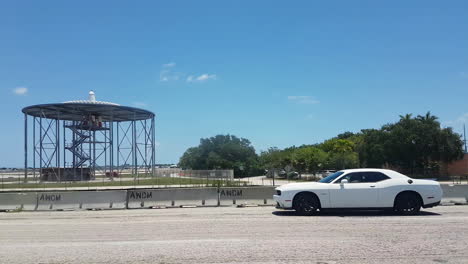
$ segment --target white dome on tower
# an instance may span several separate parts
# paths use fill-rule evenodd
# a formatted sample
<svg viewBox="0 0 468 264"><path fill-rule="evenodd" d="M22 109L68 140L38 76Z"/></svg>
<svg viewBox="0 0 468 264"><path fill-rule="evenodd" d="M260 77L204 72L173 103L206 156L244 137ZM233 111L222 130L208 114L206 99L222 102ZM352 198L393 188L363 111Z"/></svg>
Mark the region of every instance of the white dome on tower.
<svg viewBox="0 0 468 264"><path fill-rule="evenodd" d="M91 90L89 93L88 100L81 100L67 101L63 103L76 104L98 104L113 105L118 106L118 104L112 103L111 102L99 101L96 100L95 92Z"/></svg>
<svg viewBox="0 0 468 264"><path fill-rule="evenodd" d="M89 101L94 102L96 102L96 99L94 91L91 90L89 93Z"/></svg>

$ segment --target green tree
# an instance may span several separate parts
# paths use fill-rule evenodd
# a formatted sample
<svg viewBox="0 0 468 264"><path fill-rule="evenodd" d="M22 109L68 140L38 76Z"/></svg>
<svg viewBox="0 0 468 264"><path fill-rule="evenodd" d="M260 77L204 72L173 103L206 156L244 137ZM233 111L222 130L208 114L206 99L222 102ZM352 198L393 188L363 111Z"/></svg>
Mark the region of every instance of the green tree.
<svg viewBox="0 0 468 264"><path fill-rule="evenodd" d="M349 139L353 137L354 135L355 137L355 134L351 132L348 131L337 135L337 138L340 139Z"/></svg>
<svg viewBox="0 0 468 264"><path fill-rule="evenodd" d="M327 140L318 146L323 150L328 153L328 159L325 167L329 169L339 169L354 168L358 167L359 163L358 154L354 151L355 145L353 141L346 139L332 138L334 139Z"/></svg>
<svg viewBox="0 0 468 264"><path fill-rule="evenodd" d="M452 128L445 128L440 131L437 140L437 151L431 155L433 159L448 162L462 158L464 154L463 149L463 142L459 134L453 132Z"/></svg>
<svg viewBox="0 0 468 264"><path fill-rule="evenodd" d="M437 117L428 112L424 115L413 118L411 114L400 116L400 120L393 124L389 124L382 127L382 131L387 135L384 142L385 156L387 162L391 165L400 167L408 170L412 173L426 173L431 172L439 167L434 165L441 161L449 162L462 157L462 142L460 136L449 129L442 129Z"/></svg>
<svg viewBox="0 0 468 264"><path fill-rule="evenodd" d="M320 146L323 150L327 152L340 153L344 153L353 151L355 146L354 142L351 141L346 139L332 138L334 139L327 140L320 145Z"/></svg>
<svg viewBox="0 0 468 264"><path fill-rule="evenodd" d="M282 154L283 156L282 150L281 150L276 147L271 147L273 148L270 148L266 151L262 151L259 157L260 164L266 169L279 169L283 167L282 164Z"/></svg>
<svg viewBox="0 0 468 264"><path fill-rule="evenodd" d="M448 162L461 158L463 154L461 137L450 128L441 128L437 117L428 112L424 115L419 115L415 117L411 114L400 115L400 121L384 125L379 129L364 129L359 133L345 132L320 144L312 145L293 146L285 149L271 148L257 156L249 140L229 135L221 135L201 140L198 147L189 148L180 159L180 166L184 168L201 169L234 169L236 176L255 175L260 175L264 169L283 169L291 167L302 172L314 172L321 169L340 169L360 167L373 167L378 168L386 165L411 171L424 173L434 171L438 168L441 161Z"/></svg>
<svg viewBox="0 0 468 264"><path fill-rule="evenodd" d="M326 162L328 157L327 153L320 149L316 147L310 146L303 147L296 149L293 153L292 158L293 156L292 164L294 168L300 172L309 172L314 173L323 168Z"/></svg>
<svg viewBox="0 0 468 264"><path fill-rule="evenodd" d="M358 154L359 159L360 167L377 168L383 167L386 161L385 148L385 143L387 140L387 135L384 131L377 129L366 129L362 130L358 137L355 138L354 141L356 145L356 150Z"/></svg>
<svg viewBox="0 0 468 264"><path fill-rule="evenodd" d="M254 148L251 144L249 140L231 135L218 135L213 137L200 140L199 146L190 148L182 155L179 162L179 166L185 169L233 169L235 176L239 177L244 176L257 174L259 169L258 158Z"/></svg>
<svg viewBox="0 0 468 264"><path fill-rule="evenodd" d="M201 154L202 154L199 147L192 147L188 149L187 149L180 159L179 162L179 166L183 168L196 169L206 168L206 163L204 159L202 159Z"/></svg>

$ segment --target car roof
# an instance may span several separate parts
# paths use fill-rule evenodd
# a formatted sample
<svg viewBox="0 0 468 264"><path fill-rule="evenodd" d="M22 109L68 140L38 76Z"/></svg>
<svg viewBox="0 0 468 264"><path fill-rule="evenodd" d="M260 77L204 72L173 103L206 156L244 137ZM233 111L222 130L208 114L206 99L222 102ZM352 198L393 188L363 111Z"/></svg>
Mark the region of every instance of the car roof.
<svg viewBox="0 0 468 264"><path fill-rule="evenodd" d="M386 169L368 168L361 168L357 169L349 169L341 170L341 171L346 173L357 172L380 172L392 178L409 178L409 177L398 172L392 170Z"/></svg>

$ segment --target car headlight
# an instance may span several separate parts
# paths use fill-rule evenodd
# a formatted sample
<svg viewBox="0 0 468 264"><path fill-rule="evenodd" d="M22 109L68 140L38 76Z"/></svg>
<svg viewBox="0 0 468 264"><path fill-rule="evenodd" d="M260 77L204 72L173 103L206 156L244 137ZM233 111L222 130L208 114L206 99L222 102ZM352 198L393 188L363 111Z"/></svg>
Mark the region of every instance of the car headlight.
<svg viewBox="0 0 468 264"><path fill-rule="evenodd" d="M281 196L281 190L276 190L276 194L279 196Z"/></svg>

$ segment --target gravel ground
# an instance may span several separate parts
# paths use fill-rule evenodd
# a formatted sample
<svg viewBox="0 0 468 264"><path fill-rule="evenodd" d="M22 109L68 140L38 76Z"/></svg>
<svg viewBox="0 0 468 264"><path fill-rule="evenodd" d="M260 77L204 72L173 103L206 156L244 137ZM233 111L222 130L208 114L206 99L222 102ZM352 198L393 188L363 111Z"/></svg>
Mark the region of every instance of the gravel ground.
<svg viewBox="0 0 468 264"><path fill-rule="evenodd" d="M373 212L330 213L313 217L301 217L287 211L279 211L271 207L234 208L233 207L94 211L0 213L0 263L381 263L468 263L468 206L443 206L422 211L421 215L405 217Z"/></svg>

